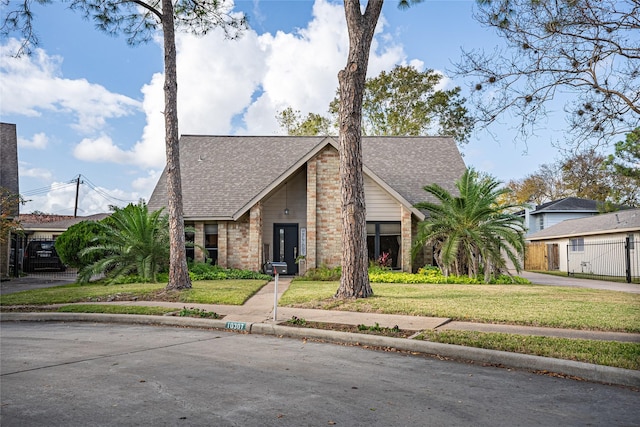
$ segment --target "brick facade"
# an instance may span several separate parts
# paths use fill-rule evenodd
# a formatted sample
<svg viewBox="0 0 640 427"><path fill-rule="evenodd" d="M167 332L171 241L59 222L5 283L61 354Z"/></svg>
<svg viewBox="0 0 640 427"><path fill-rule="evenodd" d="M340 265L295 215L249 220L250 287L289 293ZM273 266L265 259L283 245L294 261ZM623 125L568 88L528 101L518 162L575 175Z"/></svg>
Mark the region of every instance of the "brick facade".
<svg viewBox="0 0 640 427"><path fill-rule="evenodd" d="M251 208L249 218L249 243L248 250L249 252L246 266L242 268L256 271L260 270L262 257L263 245L263 206L261 202L259 202Z"/></svg>
<svg viewBox="0 0 640 427"><path fill-rule="evenodd" d="M342 229L339 171L339 153L332 147L327 147L315 158L316 166L316 266L325 265L331 267L339 266L341 262L341 227Z"/></svg>
<svg viewBox="0 0 640 427"><path fill-rule="evenodd" d="M317 245L317 175L317 164L315 158L307 162L307 198L306 221L307 230L306 239L306 258L304 264L305 269L317 267L317 255L316 251Z"/></svg>
<svg viewBox="0 0 640 427"><path fill-rule="evenodd" d="M411 261L412 233L412 214L410 210L404 206L400 205L401 213L401 265L402 271L410 272L412 264Z"/></svg>
<svg viewBox="0 0 640 427"><path fill-rule="evenodd" d="M250 226L249 215L246 215L237 221L227 223L226 266L228 268L249 269L253 269L250 260L251 255L250 246ZM220 256L220 248L219 250L219 258ZM218 238L220 241L220 234Z"/></svg>

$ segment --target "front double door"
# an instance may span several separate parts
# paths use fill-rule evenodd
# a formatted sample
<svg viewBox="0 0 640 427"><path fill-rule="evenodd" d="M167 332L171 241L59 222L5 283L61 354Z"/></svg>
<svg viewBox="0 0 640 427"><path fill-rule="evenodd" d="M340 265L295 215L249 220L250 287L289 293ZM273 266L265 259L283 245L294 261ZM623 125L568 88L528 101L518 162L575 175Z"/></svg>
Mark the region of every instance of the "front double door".
<svg viewBox="0 0 640 427"><path fill-rule="evenodd" d="M287 262L287 275L293 275L297 274L298 266L295 261L298 254L299 247L298 238L298 224L274 224L274 252L273 261L280 262Z"/></svg>

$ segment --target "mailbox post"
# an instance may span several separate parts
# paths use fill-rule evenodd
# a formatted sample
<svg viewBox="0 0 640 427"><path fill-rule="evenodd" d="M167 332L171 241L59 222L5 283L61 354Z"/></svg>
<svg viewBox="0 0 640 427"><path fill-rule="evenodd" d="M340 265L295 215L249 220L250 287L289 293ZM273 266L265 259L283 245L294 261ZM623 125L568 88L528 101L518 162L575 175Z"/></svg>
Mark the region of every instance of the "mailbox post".
<svg viewBox="0 0 640 427"><path fill-rule="evenodd" d="M287 274L287 264L284 262L269 262L266 269L267 273L271 273L275 278L274 285L274 302L273 321L277 323L277 312L278 290L278 282L279 274Z"/></svg>

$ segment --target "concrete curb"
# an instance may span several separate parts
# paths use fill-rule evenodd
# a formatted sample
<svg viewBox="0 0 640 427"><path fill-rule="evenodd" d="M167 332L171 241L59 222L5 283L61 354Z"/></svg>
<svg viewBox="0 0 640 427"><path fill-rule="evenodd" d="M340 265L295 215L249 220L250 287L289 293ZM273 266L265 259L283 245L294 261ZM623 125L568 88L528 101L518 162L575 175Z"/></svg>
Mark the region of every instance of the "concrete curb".
<svg viewBox="0 0 640 427"><path fill-rule="evenodd" d="M91 313L44 313L0 313L0 322L11 321L72 321L174 326L245 331L254 334L272 335L293 338L308 338L346 344L393 348L400 350L440 356L461 360L477 362L533 371L544 371L577 377L590 381L634 387L640 387L640 371L605 366L560 359L454 345L398 338L316 329L282 326L277 324L232 322L236 327L230 328L225 320L166 316L122 315ZM239 324L245 329L237 329Z"/></svg>

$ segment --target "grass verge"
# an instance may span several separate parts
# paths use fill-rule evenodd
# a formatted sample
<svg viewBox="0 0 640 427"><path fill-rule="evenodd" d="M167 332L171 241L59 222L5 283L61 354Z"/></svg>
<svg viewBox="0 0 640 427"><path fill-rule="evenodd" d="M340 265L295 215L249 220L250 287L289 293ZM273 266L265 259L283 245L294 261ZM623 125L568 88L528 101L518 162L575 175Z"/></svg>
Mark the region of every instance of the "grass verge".
<svg viewBox="0 0 640 427"><path fill-rule="evenodd" d="M70 313L95 313L118 314L154 315L164 315L168 313L175 312L176 308L158 307L113 305L101 304L76 304L60 307L55 311L59 312Z"/></svg>
<svg viewBox="0 0 640 427"><path fill-rule="evenodd" d="M532 336L498 333L489 333L470 331L425 331L418 338L435 342L460 345L471 347L497 350L562 359L635 370L640 370L640 343L636 343L575 339L552 337Z"/></svg>
<svg viewBox="0 0 640 427"><path fill-rule="evenodd" d="M366 299L348 300L337 300L332 297L338 288L339 282L293 282L280 301L281 306L329 309L348 311L443 317L462 321L539 326L574 329L614 331L640 333L640 299L637 295L620 292L578 288L532 285L464 285L436 284L394 284L372 283L374 296Z"/></svg>
<svg viewBox="0 0 640 427"><path fill-rule="evenodd" d="M25 291L4 295L0 299L0 306L19 305L40 305L81 302L98 302L112 300L166 301L192 303L236 305L241 305L268 282L262 280L209 280L193 282L192 289L182 291L164 292L165 285L157 283L138 283L117 285L89 284L84 285L74 284Z"/></svg>

